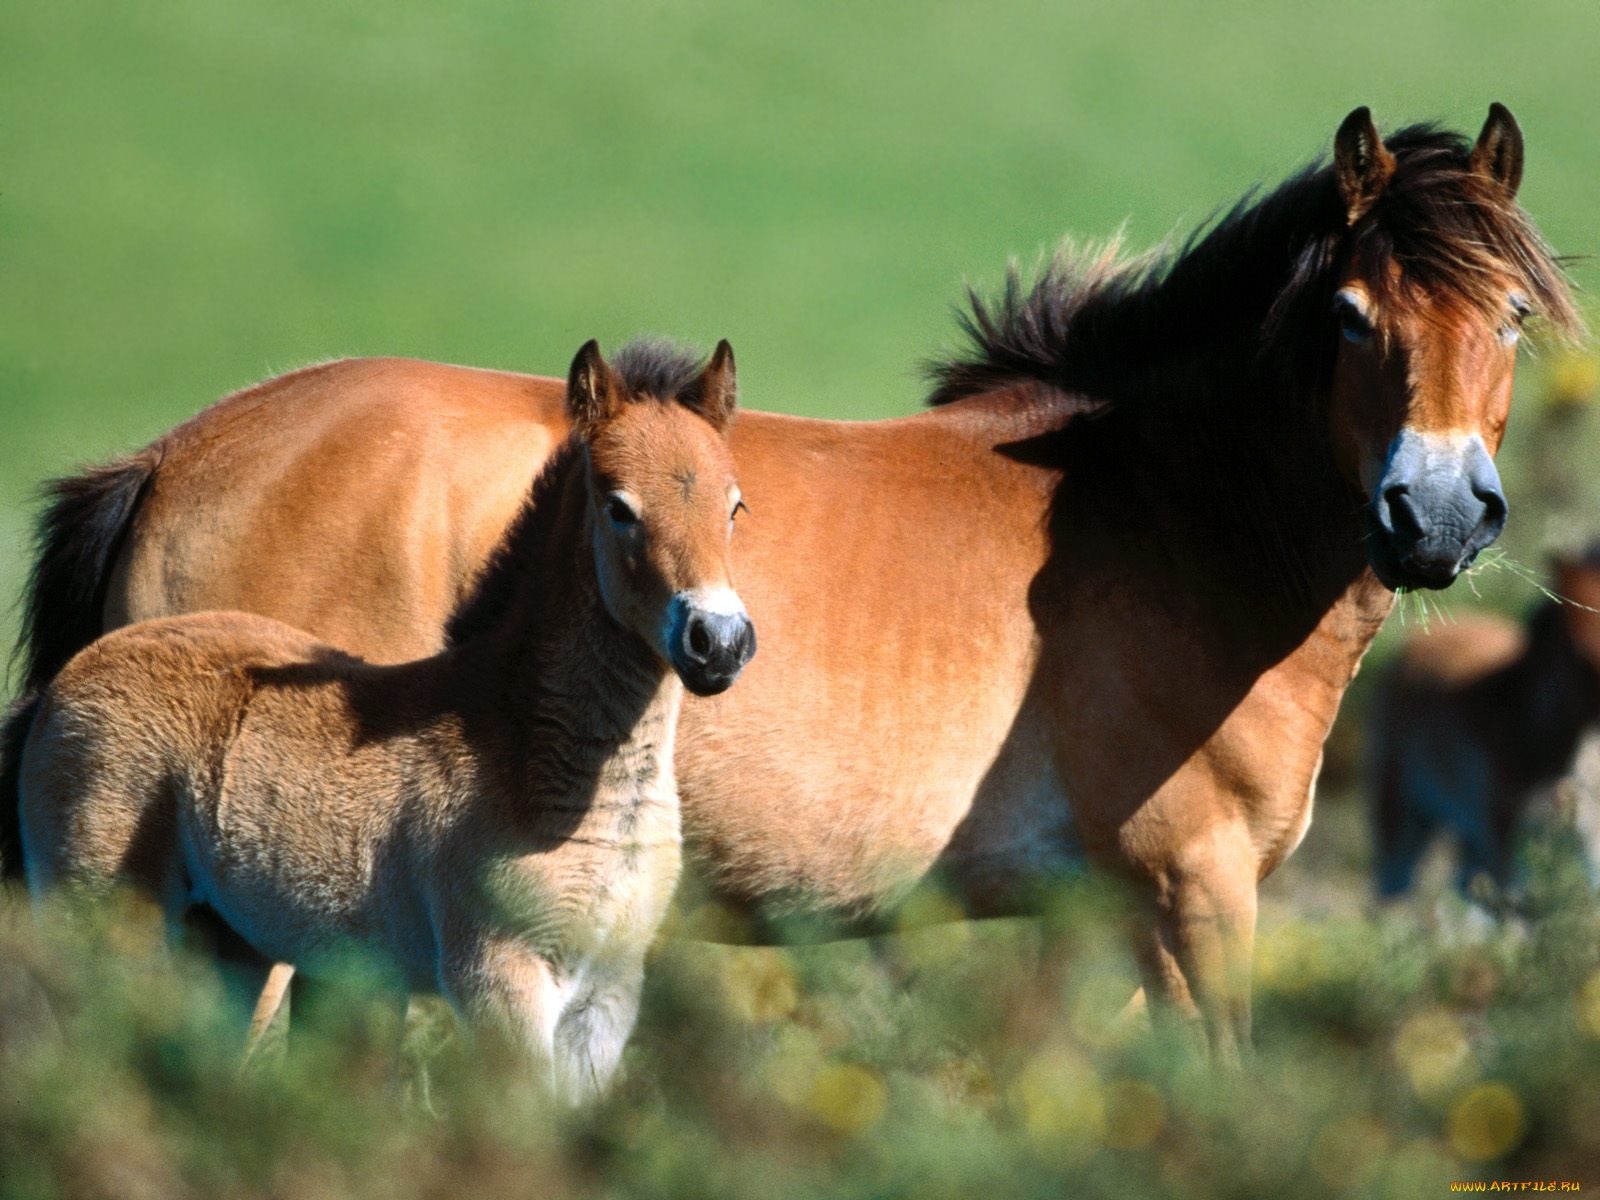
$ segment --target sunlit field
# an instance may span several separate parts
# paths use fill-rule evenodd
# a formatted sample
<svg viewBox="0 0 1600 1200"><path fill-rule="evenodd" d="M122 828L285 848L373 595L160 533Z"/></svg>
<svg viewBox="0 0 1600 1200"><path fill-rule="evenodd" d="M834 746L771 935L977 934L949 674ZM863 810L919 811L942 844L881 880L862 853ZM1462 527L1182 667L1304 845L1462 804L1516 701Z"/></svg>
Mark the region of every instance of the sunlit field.
<svg viewBox="0 0 1600 1200"><path fill-rule="evenodd" d="M1528 137L1523 202L1561 253L1600 250L1594 191L1600 109L1591 80L1600 8L1567 0L1353 3L1272 15L1249 5L522 5L123 3L0 4L0 651L11 646L38 481L140 445L221 394L277 372L340 355L395 354L559 374L581 341L655 332L736 346L744 405L821 416L873 419L912 411L922 400L921 363L952 343L963 280L985 287L1067 236L1154 245L1325 150L1343 114L1364 102L1385 127L1429 117L1475 132L1491 99L1510 105ZM1532 334L1501 465L1512 514L1504 539L1450 592L1403 599L1345 705L1306 845L1264 888L1255 980L1257 1050L1238 1073L1218 1073L1186 1037L1123 1012L1135 986L1115 896L1093 880L1056 899L1048 945L1032 923L938 924L870 941L758 949L663 941L618 1091L591 1113L553 1112L501 1047L473 1044L435 1004L416 1005L403 1029L361 968L242 1072L239 1053L248 1005L205 958L163 948L162 930L136 905L72 915L0 895L0 1197L682 1197L1434 1196L1467 1179L1600 1183L1600 907L1559 829L1533 839L1518 917L1499 924L1469 910L1433 870L1424 896L1380 914L1372 902L1360 772L1371 678L1406 635L1479 606L1519 614L1539 600L1548 555L1600 535L1600 368L1591 347L1543 348ZM952 914L933 891L917 898L907 923ZM1592 291L1595 268L1578 259L1573 278Z"/></svg>
<svg viewBox="0 0 1600 1200"><path fill-rule="evenodd" d="M1268 915L1258 953L1258 1049L1240 1074L1218 1074L1185 1038L1115 1021L1134 984L1117 944L1114 902L1091 894L1064 896L1057 915L1069 962L1059 988L1041 987L1036 936L1023 924L942 927L880 940L809 948L735 949L668 945L658 957L623 1084L599 1110L574 1116L550 1111L505 1055L465 1042L447 1014L416 1008L403 1047L391 1010L363 1003L358 972L346 992L294 1023L286 1054L239 1073L238 1022L208 965L160 953L160 929L132 914L70 937L11 926L2 937L8 1035L44 1022L5 1058L0 1150L6 1196L491 1196L878 1197L1057 1196L1068 1179L1076 1194L1162 1196L1419 1196L1445 1192L1451 1180L1506 1177L1592 1182L1600 1148L1600 916L1584 884L1558 871L1541 877L1526 924L1441 940L1410 917ZM19 963L37 972L59 1018L45 1022L16 974Z"/></svg>

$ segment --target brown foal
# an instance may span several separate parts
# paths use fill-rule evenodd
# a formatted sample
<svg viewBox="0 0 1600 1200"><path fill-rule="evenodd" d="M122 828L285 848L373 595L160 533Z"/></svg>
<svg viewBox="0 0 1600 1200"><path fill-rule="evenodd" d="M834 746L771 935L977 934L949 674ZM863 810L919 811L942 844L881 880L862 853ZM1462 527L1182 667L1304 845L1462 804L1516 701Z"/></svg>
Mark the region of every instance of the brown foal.
<svg viewBox="0 0 1600 1200"><path fill-rule="evenodd" d="M407 990L439 990L464 1014L504 1031L546 1071L556 1095L574 1102L596 1096L611 1077L637 1012L645 951L665 914L682 858L672 755L683 688L708 696L730 687L754 650L754 630L731 583L729 545L739 494L725 438L734 410L733 360L724 342L706 367L657 347L626 348L613 371L591 341L574 360L566 396L574 433L548 460L501 566L509 588L499 617L481 634L430 658L390 667L364 664L278 621L237 611L155 619L109 633L71 660L40 697L21 761L22 838L29 883L36 892L63 884L97 893L119 878L141 885L173 916L205 903L260 953L311 974L353 947L392 962Z"/></svg>

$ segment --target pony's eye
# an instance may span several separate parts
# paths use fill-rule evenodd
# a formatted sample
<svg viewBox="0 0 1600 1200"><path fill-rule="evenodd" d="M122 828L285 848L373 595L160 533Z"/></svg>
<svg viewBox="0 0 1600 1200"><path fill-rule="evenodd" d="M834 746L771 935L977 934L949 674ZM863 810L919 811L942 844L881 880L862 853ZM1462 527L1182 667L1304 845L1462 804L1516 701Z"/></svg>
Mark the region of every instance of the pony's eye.
<svg viewBox="0 0 1600 1200"><path fill-rule="evenodd" d="M608 518L616 525L620 527L626 527L636 524L639 520L638 514L626 499L616 493L606 498L605 505L605 511Z"/></svg>
<svg viewBox="0 0 1600 1200"><path fill-rule="evenodd" d="M1346 340L1354 344L1363 344L1371 340L1374 330L1371 322L1358 303L1346 293L1340 293L1335 300L1335 312L1339 321L1341 336Z"/></svg>
<svg viewBox="0 0 1600 1200"><path fill-rule="evenodd" d="M1532 313L1532 306L1527 297L1518 291L1509 296L1510 317L1497 330L1497 337L1503 345L1510 346L1516 344L1520 335L1520 328Z"/></svg>
<svg viewBox="0 0 1600 1200"><path fill-rule="evenodd" d="M730 512L729 522L732 523L737 516L741 511L748 512L750 511L747 504L741 498L735 501Z"/></svg>

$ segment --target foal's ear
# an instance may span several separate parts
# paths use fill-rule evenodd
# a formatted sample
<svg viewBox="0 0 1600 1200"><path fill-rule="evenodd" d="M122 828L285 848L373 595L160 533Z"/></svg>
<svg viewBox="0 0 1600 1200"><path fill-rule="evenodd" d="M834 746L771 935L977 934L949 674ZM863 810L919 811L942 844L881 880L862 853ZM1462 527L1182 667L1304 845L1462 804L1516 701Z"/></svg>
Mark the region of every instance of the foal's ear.
<svg viewBox="0 0 1600 1200"><path fill-rule="evenodd" d="M591 339L579 349L570 367L566 396L568 413L575 427L582 428L601 422L613 413L621 398L620 382L614 371L602 356L597 340Z"/></svg>
<svg viewBox="0 0 1600 1200"><path fill-rule="evenodd" d="M1515 196L1521 181L1524 161L1524 143L1520 127L1508 109L1499 102L1491 103L1489 114L1469 159L1469 164L1473 170L1499 184L1510 198Z"/></svg>
<svg viewBox="0 0 1600 1200"><path fill-rule="evenodd" d="M719 342L708 363L685 394L687 403L720 431L725 431L731 423L737 403L737 386L734 356L729 342L724 339Z"/></svg>
<svg viewBox="0 0 1600 1200"><path fill-rule="evenodd" d="M1344 120L1336 133L1334 145L1334 169L1341 199L1345 206L1348 224L1353 224L1367 212L1378 199L1395 170L1395 159L1384 145L1373 123L1369 108L1364 105L1351 112Z"/></svg>

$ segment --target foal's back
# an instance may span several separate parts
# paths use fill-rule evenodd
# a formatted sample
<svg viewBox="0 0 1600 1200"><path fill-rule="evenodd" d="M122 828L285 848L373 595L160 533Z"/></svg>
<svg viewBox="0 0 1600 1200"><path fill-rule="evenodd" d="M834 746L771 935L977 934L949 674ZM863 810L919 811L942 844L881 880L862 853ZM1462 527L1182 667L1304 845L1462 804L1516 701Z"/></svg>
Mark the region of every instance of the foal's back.
<svg viewBox="0 0 1600 1200"><path fill-rule="evenodd" d="M153 892L171 909L208 902L263 952L367 932L375 844L406 815L406 800L431 760L438 722L395 728L382 737L365 737L358 721L362 691L382 682L403 693L414 668L369 668L285 624L246 613L206 613L142 623L110 633L72 660L49 689L23 759L24 829L33 886L122 875ZM314 923L285 899L303 895L324 918Z"/></svg>

